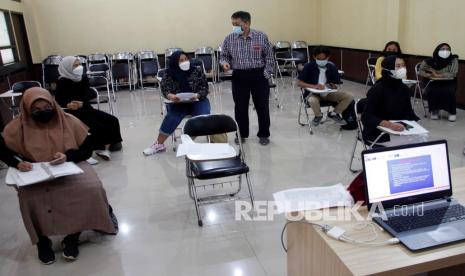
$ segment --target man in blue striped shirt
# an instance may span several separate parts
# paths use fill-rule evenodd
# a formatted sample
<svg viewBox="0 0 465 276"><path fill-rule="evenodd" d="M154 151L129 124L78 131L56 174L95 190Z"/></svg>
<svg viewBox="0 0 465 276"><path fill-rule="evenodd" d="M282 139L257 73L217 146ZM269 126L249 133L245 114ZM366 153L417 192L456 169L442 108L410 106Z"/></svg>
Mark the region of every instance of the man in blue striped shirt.
<svg viewBox="0 0 465 276"><path fill-rule="evenodd" d="M251 18L249 12L239 11L232 15L233 32L226 37L223 43L220 62L226 72L233 68L232 83L232 88L233 98L235 105L235 118L238 124L241 135L241 142L245 142L245 138L249 137L249 120L248 113L250 96L251 96L257 113L259 128L257 135L260 140L260 144L265 145L269 144L270 129L269 102L269 80L275 69L273 51L266 34L250 28ZM240 142L237 138L236 143Z"/></svg>

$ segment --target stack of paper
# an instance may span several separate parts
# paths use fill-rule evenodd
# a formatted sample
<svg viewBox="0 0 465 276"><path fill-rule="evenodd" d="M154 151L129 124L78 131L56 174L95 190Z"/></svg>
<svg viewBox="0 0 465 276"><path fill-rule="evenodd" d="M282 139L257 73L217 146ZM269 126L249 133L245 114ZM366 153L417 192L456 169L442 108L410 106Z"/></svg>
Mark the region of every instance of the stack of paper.
<svg viewBox="0 0 465 276"><path fill-rule="evenodd" d="M345 189L341 183L332 186L290 189L278 192L273 194L274 199L277 206L277 210L279 213L288 212L312 210L340 206L352 206L354 203L353 199L349 192Z"/></svg>

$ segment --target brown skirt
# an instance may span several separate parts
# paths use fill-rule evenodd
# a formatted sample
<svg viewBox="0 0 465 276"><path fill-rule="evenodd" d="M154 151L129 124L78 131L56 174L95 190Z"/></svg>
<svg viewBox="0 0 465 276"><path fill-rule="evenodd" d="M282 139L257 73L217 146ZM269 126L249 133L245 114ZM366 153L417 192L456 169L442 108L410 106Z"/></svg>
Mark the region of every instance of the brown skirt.
<svg viewBox="0 0 465 276"><path fill-rule="evenodd" d="M63 177L47 182L19 188L18 193L20 209L25 226L33 244L38 243L38 235L48 236L61 235L66 235L89 230L97 230L112 234L116 233L115 226L112 221L109 212L109 206L105 191L100 180L91 166L86 162L81 162L77 165L85 172L83 174Z"/></svg>

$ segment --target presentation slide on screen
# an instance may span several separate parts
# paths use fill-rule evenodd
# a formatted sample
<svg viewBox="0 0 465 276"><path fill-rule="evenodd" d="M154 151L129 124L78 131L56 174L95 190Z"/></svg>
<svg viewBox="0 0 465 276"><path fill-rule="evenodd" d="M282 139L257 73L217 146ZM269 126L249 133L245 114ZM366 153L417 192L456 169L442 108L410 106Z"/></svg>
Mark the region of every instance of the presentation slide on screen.
<svg viewBox="0 0 465 276"><path fill-rule="evenodd" d="M450 189L450 182L446 146L441 144L420 147L378 152L365 155L364 160L367 183L370 202L377 202L438 191Z"/></svg>
<svg viewBox="0 0 465 276"><path fill-rule="evenodd" d="M434 186L432 164L430 155L425 155L416 157L393 160L388 161L388 169L390 188L391 194L416 190Z"/></svg>

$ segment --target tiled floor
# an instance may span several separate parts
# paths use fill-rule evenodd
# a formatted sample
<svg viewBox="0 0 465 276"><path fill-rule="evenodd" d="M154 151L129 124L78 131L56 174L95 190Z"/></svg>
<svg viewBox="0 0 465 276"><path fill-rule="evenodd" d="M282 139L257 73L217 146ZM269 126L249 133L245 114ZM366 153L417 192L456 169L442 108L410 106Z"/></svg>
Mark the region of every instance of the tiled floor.
<svg viewBox="0 0 465 276"><path fill-rule="evenodd" d="M233 276L286 275L286 257L281 247L279 238L284 219L281 215L268 222L256 222L234 221L234 202L206 206L202 211L205 216L203 229L197 226L193 203L188 196L184 160L176 157L172 151L149 157L142 156L141 151L152 142L161 121L158 93L153 91L137 91L132 93L126 91L118 93L117 114L120 119L124 140L124 150L114 154L111 162L102 161L95 168L104 183L109 199L120 221L120 234L115 237L99 237L92 233L83 234L80 259L72 264L61 260L50 266L40 265L36 257L36 248L31 245L21 219L16 195L13 189L0 184L0 275L204 275L229 275ZM346 184L355 176L347 168L355 131L340 131L337 126L329 122L317 128L314 135L310 136L307 129L297 124L298 101L298 90L287 81L286 87L281 89L283 96L283 110L271 105L272 128L271 144L266 147L259 145L257 137L251 137L245 145L256 200L271 200L274 192L290 188L326 185L340 182ZM465 112L459 109L457 122L422 120L422 124L431 131L429 139L446 138L449 142L450 156L452 167L465 166L465 160L462 151L465 140ZM229 82L224 82L220 93L210 95L213 111L233 115L233 106ZM364 86L346 81L342 89L352 92L357 99L365 94ZM251 109L251 134L257 131L256 116ZM2 180L6 170L1 170L0 175ZM418 104L416 114L422 114ZM59 240L55 238L57 251Z"/></svg>

